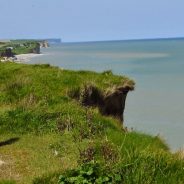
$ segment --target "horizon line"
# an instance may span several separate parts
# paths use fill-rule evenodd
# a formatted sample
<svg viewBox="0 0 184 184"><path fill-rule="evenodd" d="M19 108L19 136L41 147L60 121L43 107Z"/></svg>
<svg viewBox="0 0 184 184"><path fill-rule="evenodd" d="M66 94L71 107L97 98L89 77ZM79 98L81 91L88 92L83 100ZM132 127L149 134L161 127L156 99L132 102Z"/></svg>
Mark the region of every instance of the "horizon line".
<svg viewBox="0 0 184 184"><path fill-rule="evenodd" d="M7 38L0 38L0 40L11 40L9 41L14 40L40 40L55 39L60 39L61 41L61 43L86 43L101 42L110 42L125 41L149 41L153 40L151 41L162 40L171 40L184 39L184 35L183 37L163 37L147 38L138 38L122 39L116 39L112 40L114 39L100 40L95 40L79 41L62 41L63 39L61 38L55 37L35 38L9 38L11 39Z"/></svg>
<svg viewBox="0 0 184 184"><path fill-rule="evenodd" d="M100 42L110 42L125 41L151 41L152 39L152 41L156 40L154 41L159 40L171 40L184 39L184 37L158 37L154 38L139 38L125 39L121 39L117 40L119 39L109 40L96 40L80 41L64 41L61 43L85 43Z"/></svg>

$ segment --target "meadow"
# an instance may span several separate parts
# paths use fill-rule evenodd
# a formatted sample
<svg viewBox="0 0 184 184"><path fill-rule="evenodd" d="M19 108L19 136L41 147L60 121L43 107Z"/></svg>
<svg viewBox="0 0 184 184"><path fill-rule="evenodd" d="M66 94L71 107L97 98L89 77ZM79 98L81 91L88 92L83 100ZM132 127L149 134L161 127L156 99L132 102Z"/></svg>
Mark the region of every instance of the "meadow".
<svg viewBox="0 0 184 184"><path fill-rule="evenodd" d="M110 72L99 73L87 71L74 71L66 70L48 65L26 65L7 62L8 63L0 63L0 164L0 184L27 184L32 183L37 184L90 183L96 183L155 184L161 183L170 184L183 184L184 180L184 164L183 155L179 152L172 154L164 141L158 136L152 136L126 129L118 120L112 117L102 116L97 107L85 107L77 100L73 97L77 92L78 94L85 84L92 84L102 91L104 91L123 84L129 80L127 77L114 75Z"/></svg>

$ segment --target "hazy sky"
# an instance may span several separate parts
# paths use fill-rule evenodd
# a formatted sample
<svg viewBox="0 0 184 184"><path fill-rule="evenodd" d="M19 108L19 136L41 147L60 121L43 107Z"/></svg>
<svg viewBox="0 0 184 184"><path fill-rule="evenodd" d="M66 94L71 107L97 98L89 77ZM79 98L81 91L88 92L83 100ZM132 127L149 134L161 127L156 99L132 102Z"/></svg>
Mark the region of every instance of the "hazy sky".
<svg viewBox="0 0 184 184"><path fill-rule="evenodd" d="M71 41L116 40L140 38L176 37L184 37L184 0L0 0L0 38L37 38L60 37L65 41Z"/></svg>

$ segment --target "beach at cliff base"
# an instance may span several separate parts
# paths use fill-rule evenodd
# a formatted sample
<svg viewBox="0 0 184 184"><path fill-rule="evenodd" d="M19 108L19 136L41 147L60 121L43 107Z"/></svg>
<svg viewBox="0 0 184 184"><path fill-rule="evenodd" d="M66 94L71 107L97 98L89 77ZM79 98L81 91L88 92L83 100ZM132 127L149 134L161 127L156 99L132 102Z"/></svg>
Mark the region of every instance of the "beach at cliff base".
<svg viewBox="0 0 184 184"><path fill-rule="evenodd" d="M16 61L14 62L19 63L28 62L32 59L31 58L42 56L44 54L37 54L31 53L29 54L25 54L15 55L16 59Z"/></svg>

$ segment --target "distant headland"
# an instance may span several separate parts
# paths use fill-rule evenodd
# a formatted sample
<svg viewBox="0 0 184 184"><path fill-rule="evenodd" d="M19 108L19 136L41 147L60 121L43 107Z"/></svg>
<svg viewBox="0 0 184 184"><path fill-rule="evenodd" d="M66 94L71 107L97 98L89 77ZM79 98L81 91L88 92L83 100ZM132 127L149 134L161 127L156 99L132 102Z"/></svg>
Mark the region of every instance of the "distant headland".
<svg viewBox="0 0 184 184"><path fill-rule="evenodd" d="M59 44L63 41L59 38L50 38L46 39L43 40L49 41L47 42L50 44Z"/></svg>
<svg viewBox="0 0 184 184"><path fill-rule="evenodd" d="M40 48L48 48L50 45L55 44L59 44L61 43L61 39L59 38L49 38L47 39L26 39L8 40L1 40L0 38L0 61L15 61L17 60L16 56L19 55L19 56L23 54L40 54Z"/></svg>

